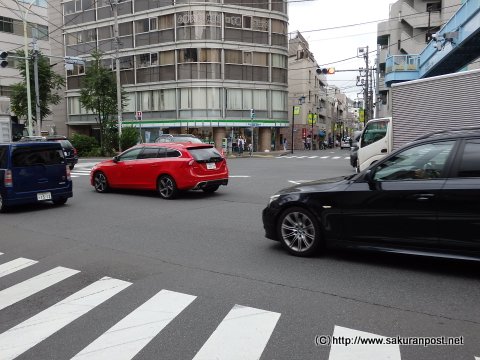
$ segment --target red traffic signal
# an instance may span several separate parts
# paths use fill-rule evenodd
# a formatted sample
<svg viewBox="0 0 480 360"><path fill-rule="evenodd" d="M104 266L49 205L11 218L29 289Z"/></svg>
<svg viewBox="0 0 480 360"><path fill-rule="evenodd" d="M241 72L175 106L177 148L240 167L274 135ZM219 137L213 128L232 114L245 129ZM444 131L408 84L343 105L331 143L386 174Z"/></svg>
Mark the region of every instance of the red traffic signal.
<svg viewBox="0 0 480 360"><path fill-rule="evenodd" d="M333 67L329 67L331 68L317 68L316 71L317 74L330 75L335 74L335 68Z"/></svg>
<svg viewBox="0 0 480 360"><path fill-rule="evenodd" d="M0 67L5 68L8 64L7 58L8 54L7 52L2 50L1 52L0 50Z"/></svg>

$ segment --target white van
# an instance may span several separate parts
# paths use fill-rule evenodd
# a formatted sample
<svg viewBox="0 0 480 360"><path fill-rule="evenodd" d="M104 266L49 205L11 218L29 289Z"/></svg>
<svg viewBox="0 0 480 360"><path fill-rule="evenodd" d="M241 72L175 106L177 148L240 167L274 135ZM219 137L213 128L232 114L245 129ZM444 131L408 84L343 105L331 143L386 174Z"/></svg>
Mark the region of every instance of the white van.
<svg viewBox="0 0 480 360"><path fill-rule="evenodd" d="M368 121L359 141L358 157L357 162L357 168L360 172L367 168L373 163L379 160L392 151L393 138L392 125L392 120L391 116L386 118L373 119Z"/></svg>

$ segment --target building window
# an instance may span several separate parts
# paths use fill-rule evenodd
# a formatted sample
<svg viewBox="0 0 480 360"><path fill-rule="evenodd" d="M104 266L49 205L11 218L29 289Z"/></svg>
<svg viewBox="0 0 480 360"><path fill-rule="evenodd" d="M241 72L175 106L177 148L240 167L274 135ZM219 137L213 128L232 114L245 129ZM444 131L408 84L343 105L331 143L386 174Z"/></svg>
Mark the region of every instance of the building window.
<svg viewBox="0 0 480 360"><path fill-rule="evenodd" d="M13 19L5 17L1 17L0 15L0 32L12 33L14 32L13 27Z"/></svg>

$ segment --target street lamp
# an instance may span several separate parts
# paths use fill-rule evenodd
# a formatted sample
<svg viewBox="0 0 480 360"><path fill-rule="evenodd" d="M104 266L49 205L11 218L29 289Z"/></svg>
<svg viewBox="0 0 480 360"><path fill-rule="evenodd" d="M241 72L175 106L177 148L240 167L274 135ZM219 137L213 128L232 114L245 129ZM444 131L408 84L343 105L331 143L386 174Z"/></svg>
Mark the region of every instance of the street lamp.
<svg viewBox="0 0 480 360"><path fill-rule="evenodd" d="M294 126L295 126L294 122L295 110L296 106L294 105L292 109L292 121L291 140L291 151L292 155L294 151ZM298 98L298 104L301 105L305 102L305 96L300 96L302 97Z"/></svg>
<svg viewBox="0 0 480 360"><path fill-rule="evenodd" d="M31 0L28 6L29 7L21 6L18 1L19 0L15 0L19 10L20 16L23 22L24 34L24 45L25 67L26 80L27 100L27 113L28 131L30 136L33 135L32 114L31 98L30 83L30 76L29 65L28 56L29 58L28 49L27 26L27 16L33 4L37 0ZM24 11L20 8L22 7L26 10ZM36 120L39 121L39 119Z"/></svg>

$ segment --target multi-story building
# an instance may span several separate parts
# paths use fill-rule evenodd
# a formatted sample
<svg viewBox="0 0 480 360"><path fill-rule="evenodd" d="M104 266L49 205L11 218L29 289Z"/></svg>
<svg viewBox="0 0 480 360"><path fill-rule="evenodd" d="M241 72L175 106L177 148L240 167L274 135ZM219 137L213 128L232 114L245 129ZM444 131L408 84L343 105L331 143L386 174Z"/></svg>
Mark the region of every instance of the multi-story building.
<svg viewBox="0 0 480 360"><path fill-rule="evenodd" d="M127 0L118 3L119 50L121 85L127 93L128 102L123 112L123 125L141 127L144 138L152 140L161 133L191 132L219 146L224 138L236 138L242 134L250 142L252 127L255 134L254 139L260 151L271 149L271 145L278 137L280 128L288 126L288 69L287 5L285 0L196 0ZM115 24L111 1L74 0L70 1L51 0L49 12L50 21L62 29L63 46L51 48L55 55L88 58L95 49L102 52L105 65L114 70L116 54ZM98 126L94 114L89 114L80 106L79 97L85 66L76 66L66 74L67 83L66 102L56 109L56 122L65 122L69 131L94 135Z"/></svg>
<svg viewBox="0 0 480 360"><path fill-rule="evenodd" d="M339 88L328 86L327 75L317 72L318 65L313 54L309 49L309 44L299 32L290 34L289 45L289 76L288 80L289 88L289 116L292 121L289 127L281 130L281 138L286 138L290 148L292 139L293 139L295 149L301 149L306 137L313 138L313 144L317 144L320 138L338 135L346 131L345 122L347 111L347 97Z"/></svg>
<svg viewBox="0 0 480 360"><path fill-rule="evenodd" d="M49 33L49 26L47 18L47 2L44 0L25 1L19 0L5 0L0 2L0 50L8 52L8 66L0 69L0 97L10 97L12 84L24 81L16 67L17 60L15 55L18 50L24 51L25 38L28 44L28 49L32 50L32 39L36 39L37 46L39 51L46 55L50 54ZM24 20L26 24L26 34L24 30Z"/></svg>
<svg viewBox="0 0 480 360"><path fill-rule="evenodd" d="M381 117L391 115L391 107L390 90L385 84L386 58L392 55L396 55L419 54L425 47L431 39L432 34L436 33L440 28L444 24L454 15L461 5L458 0L400 0L390 5L389 20L379 23L377 27L377 42L378 46L377 73L377 92L376 117Z"/></svg>

